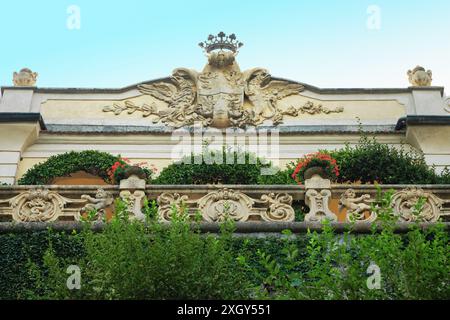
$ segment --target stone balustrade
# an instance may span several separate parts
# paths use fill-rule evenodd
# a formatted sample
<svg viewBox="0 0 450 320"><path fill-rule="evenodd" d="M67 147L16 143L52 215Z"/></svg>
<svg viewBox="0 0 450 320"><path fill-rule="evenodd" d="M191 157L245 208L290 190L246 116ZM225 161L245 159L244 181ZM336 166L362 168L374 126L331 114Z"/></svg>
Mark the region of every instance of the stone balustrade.
<svg viewBox="0 0 450 320"><path fill-rule="evenodd" d="M101 221L113 215L115 198L120 198L126 201L129 214L133 219L144 220L144 215L141 210L145 199L157 201L158 206L158 214L161 221L169 222L173 213L182 211L192 216L200 216L204 223L216 223L228 218L241 223L292 223L295 219L295 212L304 203L308 208L304 216L304 223L319 223L325 219L335 223L366 222L370 223L377 219L377 211L372 209L379 205L376 199L377 188L372 185L334 185L328 180L317 175L306 181L305 186L289 185L191 185L187 186L177 185L145 185L144 181L133 175L116 186L0 186L0 222L42 222L47 223L80 221L83 215L90 212L96 212L95 219ZM450 185L383 185L379 187L384 192L393 189L392 204L392 215L396 216L399 223L418 222L430 223L450 220Z"/></svg>

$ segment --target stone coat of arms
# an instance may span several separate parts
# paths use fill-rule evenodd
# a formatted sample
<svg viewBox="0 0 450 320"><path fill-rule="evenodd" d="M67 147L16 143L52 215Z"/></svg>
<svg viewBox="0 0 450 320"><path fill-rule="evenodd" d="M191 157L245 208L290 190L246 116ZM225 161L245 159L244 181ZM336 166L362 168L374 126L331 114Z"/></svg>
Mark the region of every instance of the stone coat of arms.
<svg viewBox="0 0 450 320"><path fill-rule="evenodd" d="M144 116L154 115L154 123L162 122L176 128L200 123L204 126L212 126L218 128L256 126L270 119L275 126L283 121L283 115L296 116L299 112L306 113L311 113L311 106L304 106L299 109L292 107L281 111L278 105L279 101L291 95L297 95L304 90L303 85L283 80L276 80L272 78L268 71L262 68L255 68L242 73L236 61L236 57L243 44L237 41L234 33L228 36L221 32L216 36L210 35L206 42L200 43L208 58L208 63L201 73L194 70L183 68L175 69L169 81L139 85L138 89L142 94L151 96L168 104L166 110L158 110L155 104L138 106L127 100L124 106L117 105L105 107L103 111L118 114L126 110L130 114L136 111L142 111ZM320 112L342 112L342 109L330 110L319 105L313 107Z"/></svg>

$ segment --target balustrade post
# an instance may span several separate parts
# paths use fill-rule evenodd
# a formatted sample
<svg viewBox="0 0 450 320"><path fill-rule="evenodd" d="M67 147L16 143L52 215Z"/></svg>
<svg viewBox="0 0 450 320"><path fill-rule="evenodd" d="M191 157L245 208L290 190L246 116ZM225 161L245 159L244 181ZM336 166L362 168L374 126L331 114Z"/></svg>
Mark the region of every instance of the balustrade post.
<svg viewBox="0 0 450 320"><path fill-rule="evenodd" d="M305 183L306 192L305 197L305 202L310 209L309 213L305 215L305 221L312 222L320 222L327 219L333 222L337 222L337 215L329 209L329 203L331 196L331 180L322 178L319 174L314 174L311 178L306 180Z"/></svg>
<svg viewBox="0 0 450 320"><path fill-rule="evenodd" d="M146 216L142 213L143 201L146 195L145 192L146 180L139 177L135 174L131 174L128 178L120 180L120 198L126 202L128 207L128 212L131 218L137 220L144 221Z"/></svg>

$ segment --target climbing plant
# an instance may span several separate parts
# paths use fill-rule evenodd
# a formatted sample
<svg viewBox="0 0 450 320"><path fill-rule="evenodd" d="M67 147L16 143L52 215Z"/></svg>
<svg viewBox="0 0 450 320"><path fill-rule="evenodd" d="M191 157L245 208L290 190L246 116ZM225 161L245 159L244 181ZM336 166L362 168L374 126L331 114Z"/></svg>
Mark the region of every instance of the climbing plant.
<svg viewBox="0 0 450 320"><path fill-rule="evenodd" d="M83 171L101 177L105 182L111 183L110 179L108 175L108 171L114 163L118 161L120 157L112 155L108 153L91 150L78 152L73 151L58 155L52 156L46 161L36 165L29 169L25 174L17 183L21 185L44 185L50 183L54 178L59 177L66 176L78 171Z"/></svg>

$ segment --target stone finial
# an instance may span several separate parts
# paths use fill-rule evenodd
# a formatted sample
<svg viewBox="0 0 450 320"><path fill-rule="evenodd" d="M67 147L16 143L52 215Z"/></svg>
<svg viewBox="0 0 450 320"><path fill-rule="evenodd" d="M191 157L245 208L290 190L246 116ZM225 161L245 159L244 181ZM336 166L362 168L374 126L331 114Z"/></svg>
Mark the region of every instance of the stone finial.
<svg viewBox="0 0 450 320"><path fill-rule="evenodd" d="M19 73L15 72L14 72L13 76L13 80L14 86L21 87L28 87L35 86L37 79L38 73L34 72L27 68L23 68Z"/></svg>
<svg viewBox="0 0 450 320"><path fill-rule="evenodd" d="M425 71L425 68L421 67L422 66L418 66L412 70L408 70L407 74L409 78L409 81L412 86L431 86L432 80L432 72L431 70Z"/></svg>

